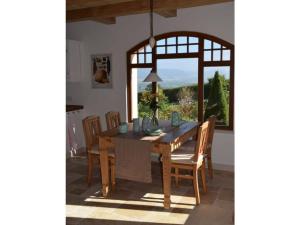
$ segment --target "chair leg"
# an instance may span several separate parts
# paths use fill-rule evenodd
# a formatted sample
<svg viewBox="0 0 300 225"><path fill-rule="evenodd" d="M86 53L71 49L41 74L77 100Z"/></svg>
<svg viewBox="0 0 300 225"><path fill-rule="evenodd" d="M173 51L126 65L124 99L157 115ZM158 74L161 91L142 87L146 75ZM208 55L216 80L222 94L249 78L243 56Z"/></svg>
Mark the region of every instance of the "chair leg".
<svg viewBox="0 0 300 225"><path fill-rule="evenodd" d="M93 169L93 156L92 154L88 154L88 179L87 177L88 186L90 186L92 181Z"/></svg>
<svg viewBox="0 0 300 225"><path fill-rule="evenodd" d="M116 185L115 176L115 158L112 158L110 161L111 178L112 188L112 190L115 190L115 183Z"/></svg>
<svg viewBox="0 0 300 225"><path fill-rule="evenodd" d="M213 171L212 162L210 154L209 154L207 158L208 169L209 175L212 180L213 177Z"/></svg>
<svg viewBox="0 0 300 225"><path fill-rule="evenodd" d="M175 168L175 172L176 176L175 177L175 181L176 187L179 187L179 176L178 178L179 172L179 168Z"/></svg>
<svg viewBox="0 0 300 225"><path fill-rule="evenodd" d="M195 195L196 201L196 205L199 205L200 203L200 196L198 182L198 172L197 168L194 168L193 171L193 183Z"/></svg>
<svg viewBox="0 0 300 225"><path fill-rule="evenodd" d="M203 165L202 163L200 170L201 168L201 175L203 190L205 194L207 192L206 181L205 167L205 163L203 160Z"/></svg>

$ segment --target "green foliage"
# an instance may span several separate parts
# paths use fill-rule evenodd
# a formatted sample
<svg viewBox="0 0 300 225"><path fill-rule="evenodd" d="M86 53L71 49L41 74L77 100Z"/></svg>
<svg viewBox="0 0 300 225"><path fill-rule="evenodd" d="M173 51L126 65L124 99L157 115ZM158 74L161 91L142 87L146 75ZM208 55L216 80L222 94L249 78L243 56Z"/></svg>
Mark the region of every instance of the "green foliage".
<svg viewBox="0 0 300 225"><path fill-rule="evenodd" d="M225 81L224 76L220 76L218 71L216 71L214 75L214 78L209 81L210 87L209 95L206 108L205 110L205 114L204 118L205 120L211 115L216 115L219 123L228 125L228 104L226 98L228 98L228 92L227 95L224 89L224 84L226 88L226 84L227 85Z"/></svg>
<svg viewBox="0 0 300 225"><path fill-rule="evenodd" d="M168 104L163 104L161 108L158 112L158 115L159 119L166 120L170 120L171 118L171 112L173 111L177 111L177 108L176 108L178 105L167 103Z"/></svg>
<svg viewBox="0 0 300 225"><path fill-rule="evenodd" d="M159 119L170 120L172 111L177 111L181 113L182 119L187 120L192 120L196 121L198 118L198 84L182 87L166 89L162 89L158 84L158 95L154 96L158 99L157 105L151 101L153 101L152 86L150 83L143 92L138 93L138 101L139 117L143 118L142 117L146 116L151 117L153 113L152 109L156 107L159 108L158 113ZM228 125L228 113L229 91L229 80L225 79L225 77L217 72L214 77L215 78L209 79L209 82L204 84L204 107L203 112L206 118L210 115L214 114L219 115L218 120L226 122L222 123ZM212 100L209 101L209 96L213 95L210 97L216 99L216 94L211 94L216 92L213 87L217 86L215 80L217 74L220 85L223 91L220 92L224 93L217 96L225 96L223 97L218 97L223 103L216 104L216 108L212 107Z"/></svg>
<svg viewBox="0 0 300 225"><path fill-rule="evenodd" d="M139 117L142 118L146 116L150 118L152 113L152 112L149 106L144 104L140 102L139 101L138 106Z"/></svg>
<svg viewBox="0 0 300 225"><path fill-rule="evenodd" d="M141 93L141 95L139 99L139 116L142 117L146 116L151 117L155 114L156 110L159 109L166 109L168 101L168 99L164 94L163 90L158 84L158 94L153 94L152 91L152 84L149 84L145 89L145 91Z"/></svg>
<svg viewBox="0 0 300 225"><path fill-rule="evenodd" d="M168 98L164 93L163 89L158 85L158 95L154 95L152 92L152 84L149 84L145 89L145 91L141 92L141 95L139 95L139 102L143 103L141 104L150 105L153 101L153 99L157 97L158 101L158 106L167 102L168 102Z"/></svg>
<svg viewBox="0 0 300 225"><path fill-rule="evenodd" d="M165 95L168 97L169 102L174 103L178 103L178 95L180 91L183 87L180 87L176 88L164 89L164 91ZM194 93L198 93L198 86L197 84L193 84L195 85L185 86L191 89ZM193 100L197 101L197 94L194 94L193 99Z"/></svg>
<svg viewBox="0 0 300 225"><path fill-rule="evenodd" d="M175 88L163 89L163 92L164 94L167 98L169 103L178 103L178 95L179 91L184 87L179 87ZM197 100L198 94L198 86L197 84L193 84L195 85L185 86L191 88L195 94L194 93L193 100L195 101L199 101ZM210 84L209 83L205 83L204 86L204 99L207 99L209 94L209 88ZM138 94L138 98L140 102L142 98L144 97L142 96L144 92L139 92ZM225 90L230 90L226 88ZM228 81L227 79L226 82ZM229 89L229 86L228 87Z"/></svg>
<svg viewBox="0 0 300 225"><path fill-rule="evenodd" d="M229 79L225 79L225 77L224 76L219 74L219 78L221 81L225 97L227 101L228 104L229 101L229 93L230 83ZM208 99L209 95L210 88L212 84L213 78L209 79L209 82L205 88L204 86L204 98L207 99ZM208 93L205 93L206 92Z"/></svg>
<svg viewBox="0 0 300 225"><path fill-rule="evenodd" d="M178 99L179 107L179 111L182 117L183 118L189 120L193 120L197 119L197 115L194 119L192 113L196 110L197 112L196 103L195 105L196 101L194 99L195 94L192 88L188 87L182 87L178 93Z"/></svg>

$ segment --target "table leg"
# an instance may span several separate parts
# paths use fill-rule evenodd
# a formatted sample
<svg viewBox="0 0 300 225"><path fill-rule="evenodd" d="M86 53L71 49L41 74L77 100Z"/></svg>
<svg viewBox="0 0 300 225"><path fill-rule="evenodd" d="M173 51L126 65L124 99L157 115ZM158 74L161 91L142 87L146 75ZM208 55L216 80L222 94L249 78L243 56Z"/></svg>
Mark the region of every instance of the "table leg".
<svg viewBox="0 0 300 225"><path fill-rule="evenodd" d="M165 209L169 209L170 208L171 200L170 198L171 194L171 149L166 147L163 147L162 159L163 165L163 183L164 201L164 207Z"/></svg>
<svg viewBox="0 0 300 225"><path fill-rule="evenodd" d="M108 149L104 143L105 143L105 139L102 139L100 136L100 146L102 146L100 150L100 164L101 168L102 186L102 193L104 197L107 197L109 190L109 164L108 153Z"/></svg>

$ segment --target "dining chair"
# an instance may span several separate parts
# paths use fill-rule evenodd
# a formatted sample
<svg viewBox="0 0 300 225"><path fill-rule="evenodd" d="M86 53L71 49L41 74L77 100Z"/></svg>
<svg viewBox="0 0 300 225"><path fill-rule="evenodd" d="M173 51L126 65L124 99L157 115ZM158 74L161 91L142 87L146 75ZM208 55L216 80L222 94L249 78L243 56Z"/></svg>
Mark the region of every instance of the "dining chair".
<svg viewBox="0 0 300 225"><path fill-rule="evenodd" d="M208 127L209 125L208 138L206 148L204 154L204 164L205 166L207 162L208 171L208 174L210 178L213 178L213 174L212 157L212 148L214 133L216 120L216 116L212 115L207 120L209 123ZM184 145L180 148L186 152L192 152L196 144L196 141L192 140L187 142Z"/></svg>
<svg viewBox="0 0 300 225"><path fill-rule="evenodd" d="M95 161L100 167L100 160L99 141L99 137L102 131L101 129L100 118L99 116L89 116L85 118L84 118L82 122L83 123L83 127L86 145L86 147L88 158L88 185L92 185L91 184L93 173L93 165ZM111 149L110 148L108 158L109 156L109 163L111 175L111 180L113 190L115 186L115 155L113 149Z"/></svg>
<svg viewBox="0 0 300 225"><path fill-rule="evenodd" d="M121 123L120 114L119 112L109 111L111 112L107 112L105 116L106 116L107 130L112 129L118 127L120 124Z"/></svg>
<svg viewBox="0 0 300 225"><path fill-rule="evenodd" d="M175 177L176 185L178 185L178 179L189 179L193 180L194 192L195 192L196 204L199 205L200 203L200 198L198 182L198 170L201 169L201 176L203 188L204 192L206 192L205 169L205 165L203 160L208 138L208 128L209 122L207 121L199 127L198 132L196 144L193 152L187 152L181 151L180 147L178 150L171 154L171 168L175 170L175 173L171 172L171 177ZM192 175L188 174L180 174L179 172L180 168L182 170L188 170L192 171Z"/></svg>

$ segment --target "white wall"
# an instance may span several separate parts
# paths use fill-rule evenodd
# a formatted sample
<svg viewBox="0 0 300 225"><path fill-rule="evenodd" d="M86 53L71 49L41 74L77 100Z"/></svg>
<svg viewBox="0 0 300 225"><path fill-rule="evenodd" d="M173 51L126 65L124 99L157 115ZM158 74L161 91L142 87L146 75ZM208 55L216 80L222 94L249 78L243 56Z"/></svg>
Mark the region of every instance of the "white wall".
<svg viewBox="0 0 300 225"><path fill-rule="evenodd" d="M89 21L72 23L68 23L66 35L68 39L78 40L83 42L83 64L84 78L82 82L78 83L67 83L67 99L68 103L83 104L87 114L95 114L100 115L103 129L106 128L104 115L108 111L115 110L120 112L122 121L127 120L126 93L126 79L127 75L126 52L132 47L149 37L149 14L131 15L130 16L118 17L116 25L106 25L99 23ZM154 17L154 33L155 35L172 31L195 31L210 34L216 36L229 42L234 44L234 3L225 3L178 10L177 17L173 18L165 18L155 14ZM112 53L113 89L92 89L90 79L91 74L90 55L99 53ZM213 160L216 164L234 165L234 136L233 132L217 132L214 139Z"/></svg>

